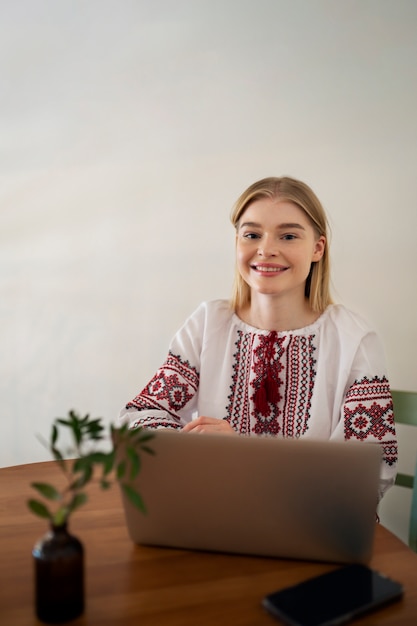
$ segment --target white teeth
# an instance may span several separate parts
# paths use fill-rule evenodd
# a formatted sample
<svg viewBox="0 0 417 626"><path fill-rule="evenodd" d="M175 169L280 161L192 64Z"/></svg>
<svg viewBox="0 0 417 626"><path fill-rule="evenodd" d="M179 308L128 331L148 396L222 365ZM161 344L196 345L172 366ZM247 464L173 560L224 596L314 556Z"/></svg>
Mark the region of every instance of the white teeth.
<svg viewBox="0 0 417 626"><path fill-rule="evenodd" d="M286 268L270 267L258 266L254 266L254 269L264 272L273 272L284 271L282 270Z"/></svg>

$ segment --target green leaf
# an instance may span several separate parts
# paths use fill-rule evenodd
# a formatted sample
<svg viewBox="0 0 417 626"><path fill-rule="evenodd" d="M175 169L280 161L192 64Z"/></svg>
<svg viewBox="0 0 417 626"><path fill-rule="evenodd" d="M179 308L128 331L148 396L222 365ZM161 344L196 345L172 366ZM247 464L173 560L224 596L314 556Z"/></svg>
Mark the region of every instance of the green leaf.
<svg viewBox="0 0 417 626"><path fill-rule="evenodd" d="M82 431L78 424L75 421L72 425L72 433L77 446L81 445L82 439Z"/></svg>
<svg viewBox="0 0 417 626"><path fill-rule="evenodd" d="M64 419L62 418L57 418L56 421L57 423L68 427L72 427L72 422Z"/></svg>
<svg viewBox="0 0 417 626"><path fill-rule="evenodd" d="M89 430L93 430L97 429L102 430L104 429L104 426L100 423L102 422L102 418L96 418L87 422L86 425L87 426Z"/></svg>
<svg viewBox="0 0 417 626"><path fill-rule="evenodd" d="M83 473L75 480L71 483L70 488L72 490L77 490L85 486L90 480L92 476L93 470L91 465L85 465L87 466L83 469Z"/></svg>
<svg viewBox="0 0 417 626"><path fill-rule="evenodd" d="M67 506L62 506L57 510L53 516L52 521L55 526L60 526L64 525L67 521L70 513Z"/></svg>
<svg viewBox="0 0 417 626"><path fill-rule="evenodd" d="M87 423L83 425L83 429L85 436L89 439L94 441L98 441L104 439L103 432L105 429L101 422L102 422L102 418L98 418L93 420L92 420Z"/></svg>
<svg viewBox="0 0 417 626"><path fill-rule="evenodd" d="M54 458L55 459L62 470L64 473L66 470L66 463L61 453L56 447L50 449Z"/></svg>
<svg viewBox="0 0 417 626"><path fill-rule="evenodd" d="M131 445L134 445L136 448L143 449L147 448L145 444L152 440L155 435L151 433L147 433L143 431L138 433L133 430L128 435Z"/></svg>
<svg viewBox="0 0 417 626"><path fill-rule="evenodd" d="M145 442L155 438L155 434L148 431L142 431L140 439L141 442Z"/></svg>
<svg viewBox="0 0 417 626"><path fill-rule="evenodd" d="M63 456L59 449L54 446L54 447L51 448L51 451L55 459L56 460L61 461L63 460Z"/></svg>
<svg viewBox="0 0 417 626"><path fill-rule="evenodd" d="M85 457L80 457L74 460L72 471L73 473L84 472L86 468L87 467L91 465L89 456Z"/></svg>
<svg viewBox="0 0 417 626"><path fill-rule="evenodd" d="M137 428L131 429L126 433L126 437L133 440L138 441L139 441L143 438L146 437L146 431L145 433L143 429L144 428L141 427Z"/></svg>
<svg viewBox="0 0 417 626"><path fill-rule="evenodd" d="M141 450L151 455L155 455L155 451L147 446L141 446Z"/></svg>
<svg viewBox="0 0 417 626"><path fill-rule="evenodd" d="M125 461L121 461L117 466L116 471L116 475L118 480L120 480L125 476L126 470L126 463Z"/></svg>
<svg viewBox="0 0 417 626"><path fill-rule="evenodd" d="M54 448L57 440L58 438L58 429L56 425L54 423L52 427L51 440L51 447Z"/></svg>
<svg viewBox="0 0 417 626"><path fill-rule="evenodd" d="M115 454L115 450L113 450L107 454L107 457L103 464L103 472L105 476L109 474L112 470L114 466L116 456Z"/></svg>
<svg viewBox="0 0 417 626"><path fill-rule="evenodd" d="M146 514L146 508L142 498L140 494L136 491L128 484L122 484L122 488L125 493L130 500L134 505L137 508Z"/></svg>
<svg viewBox="0 0 417 626"><path fill-rule="evenodd" d="M108 454L103 452L94 452L90 454L89 453L88 458L89 458L91 463L96 464L103 465L107 463L108 458Z"/></svg>
<svg viewBox="0 0 417 626"><path fill-rule="evenodd" d="M88 498L86 494L84 493L76 493L68 506L68 514L73 512L78 508L87 502Z"/></svg>
<svg viewBox="0 0 417 626"><path fill-rule="evenodd" d="M53 486L49 484L43 483L31 483L31 486L35 489L42 495L46 498L50 500L59 500L61 497L60 493Z"/></svg>
<svg viewBox="0 0 417 626"><path fill-rule="evenodd" d="M45 518L52 520L52 516L47 507L42 503L34 499L30 499L27 504L28 504L29 509L35 514L40 517Z"/></svg>
<svg viewBox="0 0 417 626"><path fill-rule="evenodd" d="M70 410L68 414L72 425L77 424L81 421L81 419L77 413L73 410Z"/></svg>
<svg viewBox="0 0 417 626"><path fill-rule="evenodd" d="M104 479L101 479L100 484L102 489L104 490L108 490L111 486L112 483Z"/></svg>
<svg viewBox="0 0 417 626"><path fill-rule="evenodd" d="M140 458L138 454L134 448L130 447L129 446L126 450L127 455L129 459L131 467L130 470L130 480L132 480L139 474L140 468Z"/></svg>

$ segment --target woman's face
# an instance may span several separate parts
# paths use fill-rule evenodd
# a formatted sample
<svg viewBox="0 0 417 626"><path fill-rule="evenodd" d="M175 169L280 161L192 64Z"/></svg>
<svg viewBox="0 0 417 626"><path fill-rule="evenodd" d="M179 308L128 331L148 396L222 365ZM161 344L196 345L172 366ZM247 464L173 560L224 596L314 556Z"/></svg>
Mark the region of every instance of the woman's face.
<svg viewBox="0 0 417 626"><path fill-rule="evenodd" d="M243 213L238 223L236 252L238 269L243 279L253 291L276 296L304 297L306 280L309 274L312 262L319 261L323 255L325 247L325 236L318 237L307 215L297 205L285 200L264 198L253 202Z"/></svg>

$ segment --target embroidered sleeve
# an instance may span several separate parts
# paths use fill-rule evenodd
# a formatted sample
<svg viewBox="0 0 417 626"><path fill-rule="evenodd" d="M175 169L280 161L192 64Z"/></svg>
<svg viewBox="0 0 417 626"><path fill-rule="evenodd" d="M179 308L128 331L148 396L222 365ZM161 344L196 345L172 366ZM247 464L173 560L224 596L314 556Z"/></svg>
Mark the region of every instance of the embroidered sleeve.
<svg viewBox="0 0 417 626"><path fill-rule="evenodd" d="M386 377L380 378L376 376L371 380L366 377L353 383L346 395L344 407L344 431L346 440L357 440L380 444L382 451L382 460L380 498L394 481L398 454L391 393L389 383Z"/></svg>
<svg viewBox="0 0 417 626"><path fill-rule="evenodd" d="M384 357L378 337L373 333L369 333L364 339L355 357L351 375L352 380L346 392L342 408L341 423L345 440L361 441L369 443L375 443L381 447L382 455L380 487L380 498L393 483L395 479L398 454L397 440L394 421L393 406L389 382L384 371Z"/></svg>
<svg viewBox="0 0 417 626"><path fill-rule="evenodd" d="M148 384L133 400L126 405L126 410L134 409L144 414L132 414L133 421L129 422L132 428L143 426L154 428L163 426L168 427L179 428L190 419L194 404L191 402L197 392L199 379L198 371L181 357L170 352L167 359Z"/></svg>
<svg viewBox="0 0 417 626"><path fill-rule="evenodd" d="M185 323L172 340L166 361L140 393L131 400L119 414L118 423L128 423L131 428L142 426L150 428L167 427L179 429L190 420L197 407L199 380L199 369L204 321L200 307Z"/></svg>

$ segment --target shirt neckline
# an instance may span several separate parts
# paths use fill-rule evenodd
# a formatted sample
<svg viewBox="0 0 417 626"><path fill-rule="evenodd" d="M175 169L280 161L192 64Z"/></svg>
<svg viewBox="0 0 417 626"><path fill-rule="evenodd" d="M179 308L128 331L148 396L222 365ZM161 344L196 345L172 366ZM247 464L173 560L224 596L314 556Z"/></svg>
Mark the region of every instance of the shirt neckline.
<svg viewBox="0 0 417 626"><path fill-rule="evenodd" d="M330 310L336 305L330 304L327 307L319 317L311 324L297 329L280 331L276 331L277 336L280 337L290 335L301 335L310 334L317 330L323 323L325 319L329 314ZM232 314L232 319L235 325L244 330L253 334L268 335L273 331L257 328L245 322L234 312Z"/></svg>

